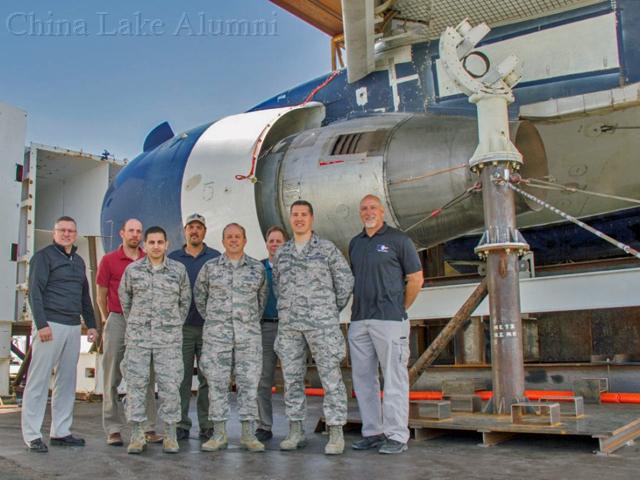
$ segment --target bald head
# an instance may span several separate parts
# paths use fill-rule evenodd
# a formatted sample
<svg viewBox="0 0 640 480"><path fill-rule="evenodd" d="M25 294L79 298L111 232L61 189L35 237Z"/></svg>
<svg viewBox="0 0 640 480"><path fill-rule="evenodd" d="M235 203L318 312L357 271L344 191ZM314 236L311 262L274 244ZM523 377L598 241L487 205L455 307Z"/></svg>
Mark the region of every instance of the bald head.
<svg viewBox="0 0 640 480"><path fill-rule="evenodd" d="M371 201L377 203L384 211L384 208L380 199L378 196L371 194L366 194L362 199L360 203L362 206L362 203L366 201L367 202Z"/></svg>
<svg viewBox="0 0 640 480"><path fill-rule="evenodd" d="M368 194L362 198L359 208L360 217L363 224L369 235L372 235L383 226L384 220L384 208L380 199L380 198L372 194Z"/></svg>
<svg viewBox="0 0 640 480"><path fill-rule="evenodd" d="M125 221L120 231L120 235L124 246L133 249L137 249L142 239L143 225L138 219L132 218Z"/></svg>

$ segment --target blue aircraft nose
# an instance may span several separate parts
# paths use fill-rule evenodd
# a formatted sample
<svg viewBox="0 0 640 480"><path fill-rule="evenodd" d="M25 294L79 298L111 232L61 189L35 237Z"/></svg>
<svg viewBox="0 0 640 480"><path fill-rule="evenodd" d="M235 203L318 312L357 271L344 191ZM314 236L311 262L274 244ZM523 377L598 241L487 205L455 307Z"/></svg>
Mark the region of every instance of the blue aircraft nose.
<svg viewBox="0 0 640 480"><path fill-rule="evenodd" d="M119 231L126 219L137 218L142 222L145 229L154 225L162 226L167 232L171 250L183 245L181 199L181 189L184 170L193 147L202 134L211 124L205 124L171 138L157 146L139 155L117 175L104 197L101 215L101 227L104 252L114 251L121 243Z"/></svg>

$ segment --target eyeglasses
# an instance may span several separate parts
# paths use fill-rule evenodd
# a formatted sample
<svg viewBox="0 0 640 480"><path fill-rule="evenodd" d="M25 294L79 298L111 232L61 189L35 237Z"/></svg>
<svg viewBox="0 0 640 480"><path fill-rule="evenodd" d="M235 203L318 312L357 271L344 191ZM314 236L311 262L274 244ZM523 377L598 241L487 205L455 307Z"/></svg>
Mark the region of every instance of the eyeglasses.
<svg viewBox="0 0 640 480"><path fill-rule="evenodd" d="M77 230L73 229L67 229L55 228L55 231L60 232L64 234L73 234L77 232Z"/></svg>

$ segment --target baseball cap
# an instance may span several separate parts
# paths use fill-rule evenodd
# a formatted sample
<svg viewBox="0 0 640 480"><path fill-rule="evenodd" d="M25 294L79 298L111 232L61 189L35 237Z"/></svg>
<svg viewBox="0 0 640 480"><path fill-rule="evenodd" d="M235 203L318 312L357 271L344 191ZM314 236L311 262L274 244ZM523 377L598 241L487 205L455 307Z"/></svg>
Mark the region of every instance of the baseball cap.
<svg viewBox="0 0 640 480"><path fill-rule="evenodd" d="M206 224L205 217L197 213L193 213L187 217L184 225L185 227L191 223L195 221L199 222L200 223L206 228Z"/></svg>

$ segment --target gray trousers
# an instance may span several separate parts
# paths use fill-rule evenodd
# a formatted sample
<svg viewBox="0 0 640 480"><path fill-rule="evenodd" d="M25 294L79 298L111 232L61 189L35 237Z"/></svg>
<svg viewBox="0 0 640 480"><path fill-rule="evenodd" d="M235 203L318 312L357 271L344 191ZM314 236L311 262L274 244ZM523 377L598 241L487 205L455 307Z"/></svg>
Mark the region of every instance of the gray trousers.
<svg viewBox="0 0 640 480"><path fill-rule="evenodd" d="M123 378L120 365L124 357L125 349L125 334L126 322L122 314L111 312L108 317L103 332L103 353L102 360L103 382L103 392L102 417L104 430L107 435L120 432L126 422L123 409L120 403L117 389ZM148 419L143 426L145 431L153 431L156 421L155 376L152 369L146 397L146 414Z"/></svg>
<svg viewBox="0 0 640 480"><path fill-rule="evenodd" d="M146 395L150 382L150 376L153 366L156 370L156 378L158 385L159 408L158 413L159 418L166 424L175 424L180 421L181 414L179 389L183 377L184 367L182 360L181 338L178 345L159 348L147 348L136 345L128 345L125 354L121 367L127 386L127 396L126 415L129 423L139 423L144 426L148 420Z"/></svg>
<svg viewBox="0 0 640 480"><path fill-rule="evenodd" d="M329 327L302 331L280 327L274 347L281 362L282 372L285 385L285 413L290 421L304 421L306 414L306 402L304 381L307 368L307 345L314 359L318 374L325 392L323 403L323 411L327 426L334 426L345 425L347 421L348 400L344 383L342 378L341 363L346 354L346 347L345 340L339 325L335 324Z"/></svg>
<svg viewBox="0 0 640 480"><path fill-rule="evenodd" d="M384 433L387 438L406 443L409 438L408 422L409 406L409 389L408 370L410 321L402 321L376 320L372 319L351 322L348 335L351 356L353 385L356 395L362 421L362 435L365 437ZM378 373L378 364L380 365L384 379L384 398L380 400L380 383Z"/></svg>
<svg viewBox="0 0 640 480"><path fill-rule="evenodd" d="M46 408L52 369L54 373L51 402L51 423L50 436L58 438L69 435L73 419L73 411L75 399L77 369L80 347L81 325L66 325L50 322L49 326L52 331L53 340L46 342L41 342L36 332L32 346L31 362L29 367L27 381L23 396L21 426L24 441L28 444L33 440L42 437L41 429Z"/></svg>
<svg viewBox="0 0 640 480"><path fill-rule="evenodd" d="M270 431L273 424L272 401L272 388L274 381L277 360L277 356L274 349L274 345L278 329L278 322L263 322L261 326L262 332L262 371L258 388L258 396L257 400L258 404L259 420L258 427Z"/></svg>
<svg viewBox="0 0 640 480"><path fill-rule="evenodd" d="M213 428L212 422L208 419L209 403L209 387L201 367L201 363L203 344L203 326L183 325L183 334L182 351L184 367L184 374L182 382L180 386L181 406L181 419L177 427L187 430L190 430L192 423L189 413L193 375L194 360L197 360L197 368L198 388L196 400L198 423L201 430Z"/></svg>
<svg viewBox="0 0 640 480"><path fill-rule="evenodd" d="M238 416L240 421L257 421L259 417L257 402L257 391L262 369L262 351L261 338L253 333L240 336L236 334L235 339L226 341L218 341L207 338L207 330L204 329L202 367L209 386L209 419L213 422L220 422L229 420L230 403L229 398L229 386L232 372L235 376L235 384L237 388L237 400Z"/></svg>

